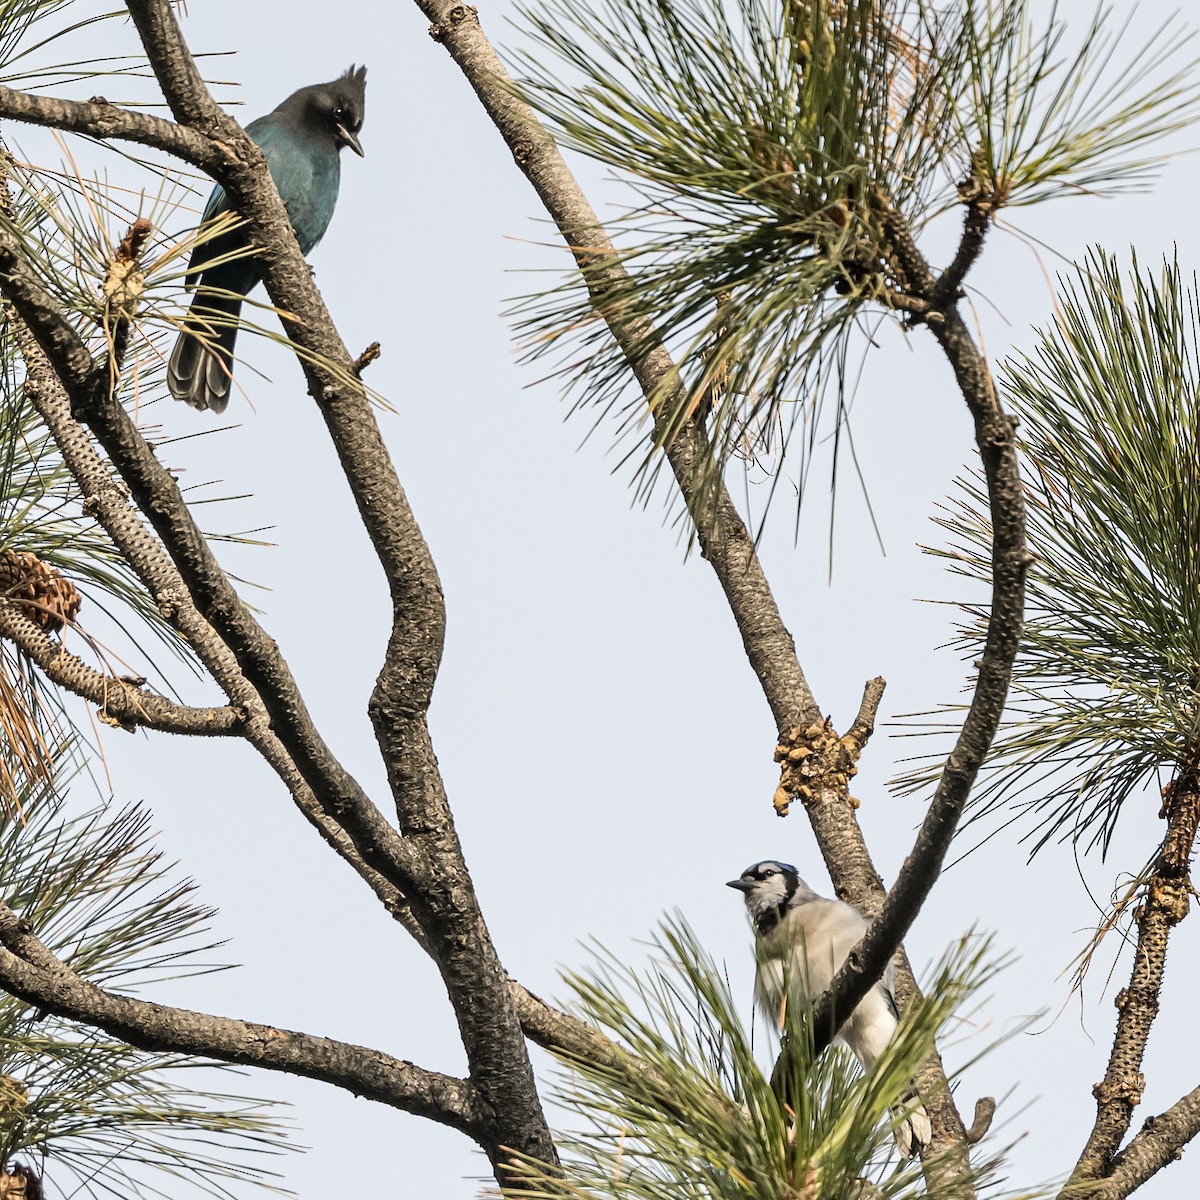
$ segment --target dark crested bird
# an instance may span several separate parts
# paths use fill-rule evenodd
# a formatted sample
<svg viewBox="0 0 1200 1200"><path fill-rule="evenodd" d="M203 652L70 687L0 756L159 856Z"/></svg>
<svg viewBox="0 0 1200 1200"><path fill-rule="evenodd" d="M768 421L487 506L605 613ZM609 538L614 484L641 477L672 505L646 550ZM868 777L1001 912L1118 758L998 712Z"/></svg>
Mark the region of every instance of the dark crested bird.
<svg viewBox="0 0 1200 1200"><path fill-rule="evenodd" d="M756 1000L768 1019L778 1027L786 1003L806 1005L822 995L865 932L868 924L849 904L819 896L799 876L794 866L770 860L754 864L726 885L742 892L755 931L756 971ZM859 1003L837 1034L869 1072L895 1033L900 1021L894 995L893 970L890 963L883 977ZM906 1158L923 1151L931 1139L930 1121L914 1090L897 1113L895 1138L898 1149Z"/></svg>
<svg viewBox="0 0 1200 1200"><path fill-rule="evenodd" d="M273 111L247 125L246 132L263 153L302 252L307 255L315 248L330 224L339 191L341 147L348 146L361 157L364 153L358 138L364 116L366 67L353 67L333 82L308 86L293 93ZM227 407L232 380L233 354L242 300L263 278L257 257L243 253L250 244L246 229L238 228L220 234L194 247L185 280L197 290L167 367L170 394L196 408L221 412ZM229 211L230 205L222 186L210 193L201 225Z"/></svg>

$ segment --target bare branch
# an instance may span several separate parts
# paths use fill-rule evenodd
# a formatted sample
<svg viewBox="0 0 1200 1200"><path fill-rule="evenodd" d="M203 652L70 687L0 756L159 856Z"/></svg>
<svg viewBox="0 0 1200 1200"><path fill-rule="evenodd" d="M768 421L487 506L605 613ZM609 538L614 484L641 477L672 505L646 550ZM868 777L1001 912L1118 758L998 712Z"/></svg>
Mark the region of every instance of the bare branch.
<svg viewBox="0 0 1200 1200"><path fill-rule="evenodd" d="M148 146L168 153L203 170L212 170L227 157L220 145L192 130L149 114L119 107L100 97L82 102L32 94L0 86L0 120L9 119L104 139L118 139Z"/></svg>
<svg viewBox="0 0 1200 1200"><path fill-rule="evenodd" d="M1145 1083L1141 1068L1150 1031L1158 1012L1169 939L1174 926L1188 914L1191 889L1189 867L1200 819L1200 772L1194 765L1182 768L1165 790L1162 814L1168 819L1167 831L1146 883L1143 900L1134 917L1139 931L1129 985L1117 994L1118 1022L1104 1079L1093 1089L1097 1104L1097 1116L1089 1138L1062 1196L1088 1196L1087 1181L1102 1181L1109 1176L1122 1139L1127 1134L1135 1107L1140 1103Z"/></svg>
<svg viewBox="0 0 1200 1200"><path fill-rule="evenodd" d="M1024 492L1018 465L1014 421L1000 406L987 363L970 334L952 297L935 320L926 321L945 353L972 416L988 489L993 531L991 607L988 630L971 704L913 847L866 934L814 1008L814 1028L819 1040L830 1036L882 975L934 885L973 785L1002 717L1023 623L1025 576L1031 559L1025 543ZM933 299L933 275L897 212L889 213L887 227L905 274L922 298ZM929 1099L940 1108L941 1095ZM956 1141L966 1137L960 1125Z"/></svg>
<svg viewBox="0 0 1200 1200"><path fill-rule="evenodd" d="M199 736L237 736L241 735L244 714L231 706L195 708L177 704L134 683L99 672L65 649L59 641L21 611L19 602L0 598L0 637L10 640L34 662L52 682L98 706L100 719L108 724L131 730L140 726L166 732Z"/></svg>
<svg viewBox="0 0 1200 1200"><path fill-rule="evenodd" d="M970 1127L966 1130L965 1139L969 1145L977 1144L986 1136L991 1127L996 1109L996 1100L991 1097L982 1097L976 1101L973 1121Z"/></svg>
<svg viewBox="0 0 1200 1200"><path fill-rule="evenodd" d="M874 725L886 686L886 682L880 675L866 682L859 710L850 728L845 737L850 739L857 745L859 755L874 731Z"/></svg>
<svg viewBox="0 0 1200 1200"><path fill-rule="evenodd" d="M723 486L705 492L700 481L707 454L701 429L686 424L666 446L667 457L697 526L702 553L710 561L725 592L751 664L758 677L780 731L820 719L821 714L797 659L794 642L783 622L755 550L753 540ZM417 0L418 7L431 23L431 35L445 46L466 78L555 223L580 267L587 269L587 280L598 288L625 275L608 236L550 136L530 108L517 97L510 78L483 31L474 8L446 0ZM646 322L633 320L609 306L597 308L627 358L644 394L651 395L672 372L670 357ZM668 401L655 410L655 421L663 421L674 406Z"/></svg>
<svg viewBox="0 0 1200 1200"><path fill-rule="evenodd" d="M1180 1158L1184 1148L1200 1133L1200 1087L1183 1097L1163 1113L1147 1118L1141 1130L1120 1153L1113 1158L1108 1176L1097 1182L1094 1188L1071 1193L1074 1200L1122 1200L1162 1169Z"/></svg>
<svg viewBox="0 0 1200 1200"><path fill-rule="evenodd" d="M993 206L990 198L977 195L968 204L964 220L963 232L954 258L947 268L938 278L932 294L928 298L931 311L939 311L957 301L964 280L982 252L987 234L991 226Z"/></svg>
<svg viewBox="0 0 1200 1200"><path fill-rule="evenodd" d="M495 1167L515 1150L555 1163L557 1158L541 1108L526 1045L506 977L490 939L464 862L425 719L442 654L446 612L436 569L388 455L373 412L350 359L301 256L285 210L255 147L210 99L166 0L128 0L128 6L165 96L178 119L236 144L235 162L217 175L257 246L268 292L276 306L294 316L289 333L304 351L302 365L391 590L394 626L369 708L405 839L407 873L398 876L361 841L355 824L345 821L366 861L402 886L431 945L457 1016L472 1078L494 1119L484 1145ZM272 678L257 676L239 644L231 642L243 667L276 718ZM283 738L301 770L308 774L304 747ZM201 608L229 641L227 630L202 602ZM159 532L179 562L166 532ZM111 458L119 457L112 445L105 444Z"/></svg>
<svg viewBox="0 0 1200 1200"><path fill-rule="evenodd" d="M328 749L313 724L288 667L275 645L240 599L184 504L176 481L163 466L112 393L107 366L95 363L82 340L22 260L20 247L9 233L0 232L0 288L28 327L70 397L73 413L87 422L166 547L201 614L234 652L241 670L262 698L275 732L325 811L348 831L364 861L402 888L411 875L414 856Z"/></svg>
<svg viewBox="0 0 1200 1200"><path fill-rule="evenodd" d="M20 999L61 1016L95 1026L141 1049L185 1053L292 1074L334 1084L353 1093L428 1118L476 1137L486 1118L477 1094L469 1082L426 1070L373 1049L301 1033L115 995L86 982L52 954L10 907L0 903L0 941L7 949L0 952L0 986Z"/></svg>

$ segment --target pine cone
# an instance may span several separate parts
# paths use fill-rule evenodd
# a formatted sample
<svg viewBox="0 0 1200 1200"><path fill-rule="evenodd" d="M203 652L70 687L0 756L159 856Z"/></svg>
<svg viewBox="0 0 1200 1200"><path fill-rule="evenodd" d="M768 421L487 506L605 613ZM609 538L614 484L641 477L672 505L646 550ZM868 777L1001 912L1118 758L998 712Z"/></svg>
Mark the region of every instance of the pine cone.
<svg viewBox="0 0 1200 1200"><path fill-rule="evenodd" d="M72 583L32 553L8 549L0 552L0 597L18 601L29 618L51 633L60 631L66 623L73 622L81 606L81 596Z"/></svg>
<svg viewBox="0 0 1200 1200"><path fill-rule="evenodd" d="M0 1200L43 1200L44 1193L38 1176L32 1168L19 1162L13 1162L10 1167L0 1173Z"/></svg>

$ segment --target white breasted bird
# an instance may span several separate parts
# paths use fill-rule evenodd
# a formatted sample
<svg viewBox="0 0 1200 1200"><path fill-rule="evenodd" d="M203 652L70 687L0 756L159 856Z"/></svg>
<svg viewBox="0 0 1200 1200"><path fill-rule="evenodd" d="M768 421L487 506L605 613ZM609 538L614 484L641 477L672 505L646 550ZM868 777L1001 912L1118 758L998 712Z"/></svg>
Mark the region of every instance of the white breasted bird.
<svg viewBox="0 0 1200 1200"><path fill-rule="evenodd" d="M866 920L847 903L819 896L799 876L794 866L771 860L755 863L726 885L742 892L755 932L757 1004L776 1027L781 1026L786 1003L807 1006L825 992L868 926ZM837 1034L869 1071L894 1034L900 1020L894 997L893 970L890 964L883 977L859 1003ZM931 1125L925 1108L917 1104L897 1124L895 1133L897 1148L906 1158L922 1152L930 1143Z"/></svg>

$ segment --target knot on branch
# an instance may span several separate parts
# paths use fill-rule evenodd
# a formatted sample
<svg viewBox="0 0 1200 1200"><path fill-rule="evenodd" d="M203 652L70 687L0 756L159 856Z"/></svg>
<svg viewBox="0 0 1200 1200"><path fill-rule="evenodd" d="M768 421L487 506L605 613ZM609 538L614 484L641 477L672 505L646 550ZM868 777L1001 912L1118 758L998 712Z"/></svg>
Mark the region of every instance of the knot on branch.
<svg viewBox="0 0 1200 1200"><path fill-rule="evenodd" d="M24 615L48 632L58 633L65 625L74 622L81 605L81 596L76 587L57 570L29 552L7 549L0 553L0 597L17 603Z"/></svg>
<svg viewBox="0 0 1200 1200"><path fill-rule="evenodd" d="M883 677L875 677L866 683L858 712L848 732L840 737L833 728L830 717L804 728L797 727L781 737L773 758L781 764L781 778L774 797L774 806L778 815L786 816L795 798L808 805L827 790L847 794L849 781L857 772L857 762L874 729L874 723L886 685ZM859 803L850 796L850 802L856 809Z"/></svg>
<svg viewBox="0 0 1200 1200"><path fill-rule="evenodd" d="M468 5L456 5L447 12L445 22L436 22L430 25L428 32L431 38L438 43L444 43L452 28L473 17L477 22L478 12L476 7Z"/></svg>
<svg viewBox="0 0 1200 1200"><path fill-rule="evenodd" d="M1135 1108L1140 1105L1145 1085L1145 1076L1139 1071L1137 1074L1119 1079L1102 1081L1094 1086L1093 1095L1097 1101L1104 1104L1118 1102L1127 1104Z"/></svg>
<svg viewBox="0 0 1200 1200"><path fill-rule="evenodd" d="M778 816L786 816L795 799L808 806L826 792L846 793L850 779L857 773L857 762L866 739L853 731L844 736L838 736L829 717L804 728L797 727L780 738L773 759L781 765L780 782L775 792L773 803Z"/></svg>
<svg viewBox="0 0 1200 1200"><path fill-rule="evenodd" d="M1190 888L1186 880L1165 879L1156 877L1150 881L1148 892L1148 904L1161 912L1170 924L1176 924L1187 916L1190 908L1189 892Z"/></svg>

